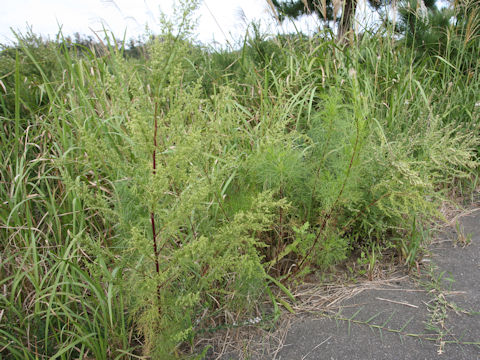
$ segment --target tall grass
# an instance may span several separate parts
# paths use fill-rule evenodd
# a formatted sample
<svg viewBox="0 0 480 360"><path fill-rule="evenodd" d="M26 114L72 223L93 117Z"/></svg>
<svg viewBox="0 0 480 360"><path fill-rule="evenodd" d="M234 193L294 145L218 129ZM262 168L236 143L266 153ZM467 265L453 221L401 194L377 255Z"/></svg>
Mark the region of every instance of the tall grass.
<svg viewBox="0 0 480 360"><path fill-rule="evenodd" d="M476 187L479 113L479 63L469 52L479 41L470 19L450 31L445 52L419 58L416 48L395 39L389 31L366 35L342 48L325 33L311 39L294 35L267 39L258 34L237 51L211 51L189 42L191 8L186 7L178 23L165 21L165 32L145 45L148 56L140 61L126 58L113 40L101 56L86 49L77 54L62 40L42 53L44 47L20 40L16 51L3 51L0 60L12 68L1 80L6 90L2 103L0 214L1 240L0 351L8 358L135 358L143 355L163 359L189 353L198 335L207 329L238 324L258 315L267 318L270 311L260 300L266 297L279 302L269 287L276 286L288 295L288 286L311 271L322 271L360 252L396 249L398 260L412 266L418 254L425 220L438 216L437 207L454 190Z"/></svg>

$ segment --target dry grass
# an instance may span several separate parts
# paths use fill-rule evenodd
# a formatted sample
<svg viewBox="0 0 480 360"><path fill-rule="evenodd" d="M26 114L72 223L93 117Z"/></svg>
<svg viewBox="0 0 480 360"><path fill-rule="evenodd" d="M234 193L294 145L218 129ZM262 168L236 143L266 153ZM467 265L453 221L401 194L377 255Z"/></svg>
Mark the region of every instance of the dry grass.
<svg viewBox="0 0 480 360"><path fill-rule="evenodd" d="M263 329L255 325L246 326L214 332L210 336L201 338L195 345L196 350L208 345L212 346L206 359L228 359L232 357L239 360L248 359L276 359L280 350L284 347L288 332L292 324L306 316L334 315L343 307L346 301L355 297L365 291L377 290L411 292L423 292L427 290L411 287L404 288L405 283L411 278L408 274L404 265L394 261L384 262L377 265L373 281L364 278L349 278L345 269L337 269L336 273L332 274L330 282L325 283L312 276L291 291L296 300L295 304L290 304L295 313L284 312L275 326L274 330ZM450 230L454 230L460 219L480 210L479 206L472 206L465 208L458 205L463 201L456 198L456 202L445 202L439 210L444 217L445 221L432 223L431 228L439 234ZM437 243L442 241L440 236L435 236L431 243ZM387 299L377 298L382 301ZM424 259L426 263L429 259ZM348 306L358 306L358 304Z"/></svg>
<svg viewBox="0 0 480 360"><path fill-rule="evenodd" d="M201 349L208 345L212 347L207 354L206 359L229 359L231 357L241 360L246 359L260 359L262 358L275 359L279 351L283 348L288 331L290 328L292 319L288 316L282 316L281 320L277 323L275 331L269 331L256 326L246 326L228 329L216 332L207 337L203 337L195 344L195 348Z"/></svg>
<svg viewBox="0 0 480 360"><path fill-rule="evenodd" d="M336 314L346 301L365 291L378 290L417 292L421 292L425 290L410 288L403 288L400 284L408 280L409 276L405 274L405 269L397 268L396 273L391 273L391 269L388 265L388 271L378 275L376 279L372 281L365 279L351 279L350 282L345 282L345 274L341 273L336 274L336 278L328 283L319 283L312 280L297 287L292 293L296 300L295 304L290 304L295 313L284 312L276 324L274 330L263 329L255 325L217 331L210 336L201 338L195 345L195 349L201 349L208 345L212 346L206 359L230 359L230 357L241 360L246 359L276 359L279 352L285 345L285 341L289 330L292 324L306 316L332 315Z"/></svg>

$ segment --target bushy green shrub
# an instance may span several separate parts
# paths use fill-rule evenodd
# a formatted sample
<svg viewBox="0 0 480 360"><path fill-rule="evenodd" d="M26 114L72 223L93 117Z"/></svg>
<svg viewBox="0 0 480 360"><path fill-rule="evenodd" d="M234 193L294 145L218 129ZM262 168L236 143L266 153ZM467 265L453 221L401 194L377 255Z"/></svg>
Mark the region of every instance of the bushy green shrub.
<svg viewBox="0 0 480 360"><path fill-rule="evenodd" d="M355 253L376 252L395 246L406 265L413 265L422 236L422 220L438 217L438 205L459 182L467 182L478 167L478 73L478 65L471 58L465 71L452 71L460 64L440 55L418 59L412 67L412 49L384 33L366 36L344 49L330 40L293 36L272 40L258 34L239 51L213 53L190 42L192 6L186 3L176 24L164 19L164 32L147 43L145 60L125 58L117 46L110 47L105 57L80 55L64 46L49 49L45 56L53 61L51 68L63 70L61 78L44 71L43 56L25 44L20 49L33 66L26 80L39 82L33 91L44 91L44 112L18 112L20 103L33 94L20 94L4 103L4 120L20 135L18 143L3 135L1 175L9 187L0 188L2 233L0 246L7 259L0 269L7 295L0 294L0 304L8 321L0 324L0 347L9 346L12 358L43 356L118 358L144 353L160 360L178 355L201 331L221 325L232 326L267 311L258 304L266 294L276 301L268 286L286 284L312 271L324 271ZM13 61L17 73L6 92L13 95L22 80L23 62ZM31 351L27 334L23 329L28 325L40 344Z"/></svg>

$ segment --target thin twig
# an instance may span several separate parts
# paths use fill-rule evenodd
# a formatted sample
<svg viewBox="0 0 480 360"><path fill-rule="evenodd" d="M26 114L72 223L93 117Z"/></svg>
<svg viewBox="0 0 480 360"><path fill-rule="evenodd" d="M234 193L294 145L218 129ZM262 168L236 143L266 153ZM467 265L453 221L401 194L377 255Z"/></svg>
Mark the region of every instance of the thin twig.
<svg viewBox="0 0 480 360"><path fill-rule="evenodd" d="M418 308L418 306L416 305L410 304L405 302L390 300L391 299L386 299L378 297L375 298L382 301L384 301L389 302L397 304L403 305L414 308Z"/></svg>
<svg viewBox="0 0 480 360"><path fill-rule="evenodd" d="M314 347L312 350L302 357L302 360L304 360L315 350L326 342L332 338L332 336L329 336L329 337Z"/></svg>

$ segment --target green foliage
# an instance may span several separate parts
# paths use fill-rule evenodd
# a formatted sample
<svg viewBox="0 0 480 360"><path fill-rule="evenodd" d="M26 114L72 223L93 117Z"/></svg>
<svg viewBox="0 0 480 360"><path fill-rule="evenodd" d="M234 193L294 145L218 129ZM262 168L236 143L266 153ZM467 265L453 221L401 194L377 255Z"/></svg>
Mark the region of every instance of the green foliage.
<svg viewBox="0 0 480 360"><path fill-rule="evenodd" d="M104 55L77 51L66 42L47 46L23 42L0 56L10 70L2 80L7 96L2 99L0 172L4 186L0 187L0 249L2 254L0 308L0 349L7 349L6 358L84 358L114 359L145 355L158 359L180 357L198 334L212 328L243 323L265 311L261 301L266 297L292 311L288 303L268 288L273 284L292 300L288 282L312 271L323 271L357 253L362 271L371 278L384 248L393 248L408 266L414 265L427 234L421 220L439 217L438 206L459 183L466 184L478 172L479 64L472 54L477 26L468 16L452 27L442 52L419 58L408 42L380 34L368 34L342 50L333 41L292 35L269 39L257 32L237 51L211 51L191 41L193 4L185 3L176 22L163 19L164 33L149 38L143 59L130 59L113 40Z"/></svg>
<svg viewBox="0 0 480 360"><path fill-rule="evenodd" d="M20 46L4 46L0 45L0 90L2 94L0 98L0 113L6 119L14 116L15 112L15 103L16 89L21 100L19 109L22 119L37 112L48 104L48 98L45 92L45 87L44 80L36 65L25 53ZM36 62L40 63L49 82L53 80L53 76L59 74L61 67L58 63L54 43L43 39L29 32L25 35L18 34L17 38L30 52L34 53ZM15 69L17 65L19 70L18 77L18 87L15 88Z"/></svg>
<svg viewBox="0 0 480 360"><path fill-rule="evenodd" d="M399 8L400 22L397 30L403 33L408 44L415 47L421 52L431 52L433 53L442 51L441 47L446 45L447 32L450 26L450 21L454 15L453 10L446 8L440 10L434 7L434 2L423 2L412 0L403 2Z"/></svg>
<svg viewBox="0 0 480 360"><path fill-rule="evenodd" d="M434 6L434 1L424 1L424 7L420 1L412 0L401 3L399 10L400 19L397 30L404 34L404 41L417 52L417 56L434 55L444 57L450 64L464 70L475 66L476 53L474 49L478 47L480 39L480 10L476 1L458 1L440 10Z"/></svg>

